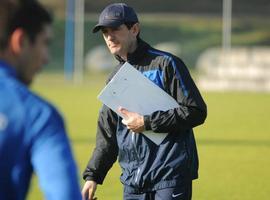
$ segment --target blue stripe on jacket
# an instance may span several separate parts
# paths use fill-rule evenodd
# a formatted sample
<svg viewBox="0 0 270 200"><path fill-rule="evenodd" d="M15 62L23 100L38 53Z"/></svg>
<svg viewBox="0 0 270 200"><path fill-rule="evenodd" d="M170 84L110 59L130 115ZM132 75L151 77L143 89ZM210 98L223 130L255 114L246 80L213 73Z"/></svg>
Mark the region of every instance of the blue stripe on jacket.
<svg viewBox="0 0 270 200"><path fill-rule="evenodd" d="M176 72L177 79L180 81L180 85L182 89L184 96L188 97L186 96L188 96L188 92L185 85L180 73L178 69L177 68L176 64L172 57L165 53L160 51L148 50L148 52L153 54L163 56L168 59L172 62L172 65L174 69Z"/></svg>
<svg viewBox="0 0 270 200"><path fill-rule="evenodd" d="M162 89L164 89L163 78L164 72L160 70L156 69L158 70L151 70L142 72L145 77L146 77L153 82Z"/></svg>

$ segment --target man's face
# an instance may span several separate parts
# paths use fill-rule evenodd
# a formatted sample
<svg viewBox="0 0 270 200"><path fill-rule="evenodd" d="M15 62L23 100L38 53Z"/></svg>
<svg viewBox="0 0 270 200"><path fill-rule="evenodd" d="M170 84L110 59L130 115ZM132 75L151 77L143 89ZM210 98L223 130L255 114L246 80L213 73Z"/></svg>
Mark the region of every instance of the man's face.
<svg viewBox="0 0 270 200"><path fill-rule="evenodd" d="M49 61L49 44L51 40L52 36L52 30L50 26L48 25L44 25L44 27L41 32L37 35L34 41L30 41L28 37L24 41L22 52L20 56L20 61L18 71L18 75L21 81L27 85L31 84L35 75L42 69L43 65L46 65Z"/></svg>
<svg viewBox="0 0 270 200"><path fill-rule="evenodd" d="M137 33L135 32L134 31L132 27L130 30L129 30L126 25L119 25L121 26L115 28L103 27L102 30L103 36L106 43L110 51L113 55L126 56L130 49L133 42L136 41L136 37Z"/></svg>

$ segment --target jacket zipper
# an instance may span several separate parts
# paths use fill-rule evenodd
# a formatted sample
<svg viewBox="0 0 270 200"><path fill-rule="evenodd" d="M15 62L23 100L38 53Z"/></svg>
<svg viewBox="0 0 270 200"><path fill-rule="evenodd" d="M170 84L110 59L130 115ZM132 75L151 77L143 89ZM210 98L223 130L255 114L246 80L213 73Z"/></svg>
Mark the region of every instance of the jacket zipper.
<svg viewBox="0 0 270 200"><path fill-rule="evenodd" d="M140 161L138 152L136 147L135 136L136 133L132 132L132 142L135 153L138 166L137 171L136 169L135 184L139 185L138 184L138 179L140 171Z"/></svg>

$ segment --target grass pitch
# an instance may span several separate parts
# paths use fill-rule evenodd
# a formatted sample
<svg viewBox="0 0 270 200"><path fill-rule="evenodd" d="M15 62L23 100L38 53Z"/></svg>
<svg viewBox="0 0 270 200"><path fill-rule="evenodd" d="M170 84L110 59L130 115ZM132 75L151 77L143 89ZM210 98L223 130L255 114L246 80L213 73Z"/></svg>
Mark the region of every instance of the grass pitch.
<svg viewBox="0 0 270 200"><path fill-rule="evenodd" d="M208 106L208 117L205 124L195 129L200 160L199 180L194 181L194 185L193 200L252 200L256 199L265 200L269 199L270 187L270 175L269 171L270 161L270 123L269 119L270 107L270 94L262 93L202 93ZM56 105L63 114L65 118L75 157L78 165L80 182L82 187L83 183L81 175L94 148L97 116L100 104L96 97L99 92L104 85L105 76L103 75L86 77L84 83L75 85L65 81L58 75L42 75L35 84L33 89ZM117 162L107 176L103 185L98 187L97 196L99 200L122 200L122 187L119 180L120 173L120 169ZM28 199L33 200L44 199L39 189L37 178L34 176Z"/></svg>

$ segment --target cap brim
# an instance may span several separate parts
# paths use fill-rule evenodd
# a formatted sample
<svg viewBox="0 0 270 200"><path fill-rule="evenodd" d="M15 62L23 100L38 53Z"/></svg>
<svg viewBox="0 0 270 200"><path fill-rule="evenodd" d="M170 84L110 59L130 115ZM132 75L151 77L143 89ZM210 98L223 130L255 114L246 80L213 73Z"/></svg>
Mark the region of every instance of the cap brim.
<svg viewBox="0 0 270 200"><path fill-rule="evenodd" d="M92 29L93 34L94 33L98 32L101 28L106 27L117 27L123 24L123 22L119 21L109 21L105 22L99 23Z"/></svg>

